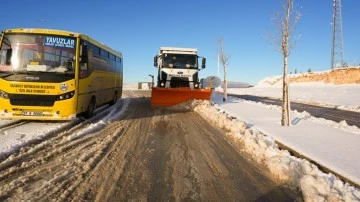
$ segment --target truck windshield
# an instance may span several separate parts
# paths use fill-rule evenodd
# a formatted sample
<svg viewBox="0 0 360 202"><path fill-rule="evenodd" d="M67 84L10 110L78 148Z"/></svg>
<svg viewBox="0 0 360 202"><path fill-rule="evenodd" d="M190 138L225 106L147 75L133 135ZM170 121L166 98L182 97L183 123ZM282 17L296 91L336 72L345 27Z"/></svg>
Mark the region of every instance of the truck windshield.
<svg viewBox="0 0 360 202"><path fill-rule="evenodd" d="M6 33L2 39L0 53L0 73L4 74L21 73L48 72L52 72L69 75L74 75L74 59L76 43L76 39L71 37L39 34L20 34Z"/></svg>
<svg viewBox="0 0 360 202"><path fill-rule="evenodd" d="M184 68L193 69L198 69L197 58L197 56L195 55L177 54L165 54L163 55L164 67L177 68L186 69Z"/></svg>

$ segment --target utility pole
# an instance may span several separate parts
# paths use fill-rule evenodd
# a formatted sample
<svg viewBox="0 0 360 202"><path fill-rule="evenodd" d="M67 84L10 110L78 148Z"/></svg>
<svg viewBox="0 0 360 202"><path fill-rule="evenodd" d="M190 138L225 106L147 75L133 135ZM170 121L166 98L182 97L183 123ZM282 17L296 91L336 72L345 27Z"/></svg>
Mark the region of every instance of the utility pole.
<svg viewBox="0 0 360 202"><path fill-rule="evenodd" d="M331 64L331 69L333 69L337 67L343 67L344 63L343 56L344 55L343 50L343 42L342 23L341 4L341 0L333 0L333 11L332 32L332 43Z"/></svg>
<svg viewBox="0 0 360 202"><path fill-rule="evenodd" d="M220 56L218 52L217 59L217 66L218 70L217 75L220 79L219 71L220 67L220 62L219 64Z"/></svg>

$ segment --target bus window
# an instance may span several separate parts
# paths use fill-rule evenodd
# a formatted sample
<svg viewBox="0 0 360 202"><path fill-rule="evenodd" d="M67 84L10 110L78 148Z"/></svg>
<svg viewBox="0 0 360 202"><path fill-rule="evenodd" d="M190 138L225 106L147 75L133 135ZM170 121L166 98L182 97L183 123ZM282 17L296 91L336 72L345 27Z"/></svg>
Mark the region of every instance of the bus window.
<svg viewBox="0 0 360 202"><path fill-rule="evenodd" d="M90 56L92 52L91 48L89 51L87 44L86 46L85 41L84 44L81 45L80 50L80 58L79 69L80 75L79 73L79 78L85 78L89 76L89 65L88 67L89 59L89 54Z"/></svg>
<svg viewBox="0 0 360 202"><path fill-rule="evenodd" d="M6 43L3 43L1 49L1 62L3 66L0 70L4 71L19 72L23 73L30 72L53 72L58 73L75 74L68 71L64 65L63 61L73 58L75 51L76 38L43 34L16 34L8 33L3 36L6 38ZM4 59L6 60L4 65Z"/></svg>

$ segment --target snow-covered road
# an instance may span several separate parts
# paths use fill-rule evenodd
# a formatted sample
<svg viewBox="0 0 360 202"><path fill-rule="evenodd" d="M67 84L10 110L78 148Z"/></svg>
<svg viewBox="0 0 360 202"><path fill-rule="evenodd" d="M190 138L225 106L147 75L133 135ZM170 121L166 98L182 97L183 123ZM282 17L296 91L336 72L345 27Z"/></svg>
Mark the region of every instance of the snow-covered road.
<svg viewBox="0 0 360 202"><path fill-rule="evenodd" d="M184 200L207 201L276 201L301 201L302 195L298 190L289 188L286 184L270 174L268 169L262 164L249 160L246 154L242 152L242 145L232 141L232 137L224 136L224 130L212 125L193 111L190 104L164 109L150 109L149 91L138 92L139 96L122 99L122 104L118 103L107 111L101 118L97 115L94 120L82 122L68 130L53 135L21 149L0 163L0 201L6 200L17 201L70 201L98 200L105 201L180 201Z"/></svg>
<svg viewBox="0 0 360 202"><path fill-rule="evenodd" d="M291 135L286 135L290 130L284 130L272 131L272 128L278 128L280 119L276 119L279 110L278 107L261 105L263 104L229 99L229 102L223 103L221 97L212 97L212 101L219 104L204 102L186 103L185 108L193 109L203 116L207 120L216 126L228 130L227 135L231 138L238 144L243 145L243 150L249 154L251 158L264 165L281 181L301 190L306 201L320 201L325 200L342 201L360 201L360 191L350 184L344 182L334 175L325 173L315 166L306 160L297 158L290 155L288 151L279 149L274 140L279 141L279 137L290 138L291 142L286 143L291 147L304 154L308 154L306 148L310 145L303 142L301 138L311 136L311 134L317 134L318 128L327 128L328 132L325 134L320 134L323 138L323 143L335 141L332 137L335 131L341 131L346 134L351 134L355 137L359 136L360 132L359 128L349 126L345 123L335 123L320 119L316 119L305 112L301 113L294 112L293 119L298 120L294 126L302 133L291 133ZM16 122L20 127L11 128L8 121L0 121L0 125L4 126L6 130L2 130L1 139L9 138L9 141L1 141L0 146L2 150L0 152L4 157L22 148L28 149L33 147L29 143L36 140L36 138L45 139L47 135L52 134L51 130L58 130L71 123L55 123L53 127L44 123L30 123L37 133L31 133L32 128L24 129L20 128L29 123ZM103 129L115 115L116 118L120 110L116 111L109 109L100 120L81 125L82 129L66 138L69 140L77 140L87 134L92 134ZM339 167L336 172L342 174L345 170L336 158L330 159L330 162L323 157L324 151L331 152L332 148L322 145L323 151L317 150L312 152L320 156L313 159L323 163L325 168L332 164ZM323 105L335 105L340 108L351 109L359 109L359 106L355 104L346 105L344 99L347 97L343 94L338 94L343 101L334 104L330 104L326 101ZM356 172L350 175L343 175L351 178L355 182L360 175L356 173L359 169L348 164L346 164L348 168L352 169ZM347 158L346 162L357 162L358 147L354 147L355 151ZM347 142L343 139L336 139L336 143L341 147L340 151L350 151L346 146ZM357 86L350 88L358 97L349 96L349 99L360 99ZM250 94L255 88L253 89L233 89L237 92L241 91ZM321 103L321 101L314 99L306 101L305 96L303 102L314 103ZM299 92L308 92L310 88L306 85L303 90L299 90ZM241 103L241 105L225 106L229 103ZM322 99L328 92L324 90L323 94L318 93ZM301 148L291 143L304 143ZM277 87L265 91L278 91ZM10 134L9 131L17 137L5 136ZM246 110L238 115L239 109ZM123 101L132 99L124 98ZM269 123L273 125L268 127ZM124 111L127 107L123 107ZM8 159L14 158L10 156ZM253 116L257 118L250 118Z"/></svg>

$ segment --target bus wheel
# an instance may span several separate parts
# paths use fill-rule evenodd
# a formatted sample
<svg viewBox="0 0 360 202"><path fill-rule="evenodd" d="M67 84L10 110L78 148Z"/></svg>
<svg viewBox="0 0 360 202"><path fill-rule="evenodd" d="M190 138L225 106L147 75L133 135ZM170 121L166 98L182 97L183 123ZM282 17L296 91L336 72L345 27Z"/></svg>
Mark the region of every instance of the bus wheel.
<svg viewBox="0 0 360 202"><path fill-rule="evenodd" d="M117 101L118 97L117 99L117 93L115 93L113 99L111 100L109 104L112 105L114 105Z"/></svg>
<svg viewBox="0 0 360 202"><path fill-rule="evenodd" d="M85 112L85 118L89 119L90 118L94 115L95 105L96 105L95 100L96 99L92 98L86 111Z"/></svg>

